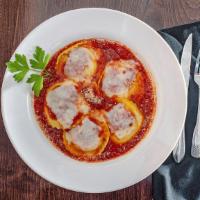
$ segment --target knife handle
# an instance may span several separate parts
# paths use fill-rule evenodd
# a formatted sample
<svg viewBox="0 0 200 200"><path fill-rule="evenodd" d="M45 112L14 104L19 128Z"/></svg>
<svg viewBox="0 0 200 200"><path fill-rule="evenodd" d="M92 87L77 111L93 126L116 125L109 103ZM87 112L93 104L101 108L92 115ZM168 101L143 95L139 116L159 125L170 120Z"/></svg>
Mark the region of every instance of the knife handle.
<svg viewBox="0 0 200 200"><path fill-rule="evenodd" d="M192 142L191 153L192 157L199 158L200 158L200 115L199 117L200 113L200 99L197 99L199 100L198 106L197 119L193 134ZM200 98L200 91L199 93L199 98Z"/></svg>
<svg viewBox="0 0 200 200"><path fill-rule="evenodd" d="M175 147L173 151L173 157L176 163L180 163L183 159L185 155L185 125L181 133L181 135L178 141L178 142Z"/></svg>

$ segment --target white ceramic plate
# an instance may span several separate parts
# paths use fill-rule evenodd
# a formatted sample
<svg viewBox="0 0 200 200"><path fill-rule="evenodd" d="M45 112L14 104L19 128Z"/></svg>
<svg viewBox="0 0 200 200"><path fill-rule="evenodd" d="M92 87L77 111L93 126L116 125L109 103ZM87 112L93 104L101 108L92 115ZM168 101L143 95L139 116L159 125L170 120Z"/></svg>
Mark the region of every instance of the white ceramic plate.
<svg viewBox="0 0 200 200"><path fill-rule="evenodd" d="M153 125L147 137L141 142L129 153L116 159L109 161L97 163L86 163L77 161L68 157L52 146L42 132L39 127L34 117L32 105L32 97L31 88L26 84L16 84L13 79L10 73L6 71L2 88L2 112L5 126L9 137L13 145L18 153L31 169L47 180L59 186L72 190L92 193L114 191L134 184L148 176L161 165L170 153L178 140L184 122L186 111L186 91L183 76L179 64L172 51L164 40L151 28L141 21L131 16L121 12L107 9L91 8L93 9L81 9L69 11L58 15L47 20L32 31L17 48L16 52L31 56L36 45L40 46L52 54L58 49L71 42L79 39L95 37L107 38L119 41L131 48L139 58L151 72L155 80L157 89L157 111Z"/></svg>

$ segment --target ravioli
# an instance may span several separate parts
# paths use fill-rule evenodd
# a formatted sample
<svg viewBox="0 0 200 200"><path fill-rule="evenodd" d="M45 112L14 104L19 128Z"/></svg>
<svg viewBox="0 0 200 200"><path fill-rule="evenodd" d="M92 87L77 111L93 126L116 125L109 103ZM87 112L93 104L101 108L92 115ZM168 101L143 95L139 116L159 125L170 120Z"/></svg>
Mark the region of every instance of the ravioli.
<svg viewBox="0 0 200 200"><path fill-rule="evenodd" d="M84 114L88 113L89 112L89 108L82 97L78 94L75 85L76 84L71 81L63 81L65 82L58 83L52 86L49 90L46 97L46 103L45 110L44 108L49 123L52 127L59 128L70 128L73 122L73 120L77 115L80 112ZM51 117L53 113L54 117Z"/></svg>
<svg viewBox="0 0 200 200"><path fill-rule="evenodd" d="M93 48L89 47L83 43L81 43L72 46L61 54L59 57L57 62L57 66L60 72L70 79L75 81L76 82L80 82L86 81L86 83L95 72L97 67L96 59L97 60L99 56L99 52L98 51L94 51Z"/></svg>
<svg viewBox="0 0 200 200"><path fill-rule="evenodd" d="M133 82L135 78L136 71L135 67L136 63L134 60L119 60L115 61L112 61L107 64L105 69L103 78L102 83L102 89L105 93L107 96L111 97L115 95L115 96L126 97L128 96L128 92L129 88Z"/></svg>
<svg viewBox="0 0 200 200"><path fill-rule="evenodd" d="M100 154L103 151L107 144L110 136L109 130L105 121L104 120L102 121L95 117L95 115L87 115L89 116L85 116L76 124L68 131L64 133L64 143L66 147L73 155L82 156L92 156Z"/></svg>
<svg viewBox="0 0 200 200"><path fill-rule="evenodd" d="M109 127L112 133L111 138L115 143L121 144L126 142L132 138L137 132L141 126L143 118L142 114L141 113L135 104L128 100L120 98L118 98L118 104L114 105L110 111L106 112L106 116L108 120Z"/></svg>

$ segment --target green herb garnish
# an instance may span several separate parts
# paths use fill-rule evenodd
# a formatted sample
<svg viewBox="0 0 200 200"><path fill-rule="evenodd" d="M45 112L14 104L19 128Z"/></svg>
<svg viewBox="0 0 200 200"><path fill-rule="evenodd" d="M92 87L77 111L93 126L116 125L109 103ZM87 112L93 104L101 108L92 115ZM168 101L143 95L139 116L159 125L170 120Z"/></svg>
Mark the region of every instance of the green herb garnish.
<svg viewBox="0 0 200 200"><path fill-rule="evenodd" d="M27 81L27 83L33 84L32 85L32 90L33 90L35 95L38 96L39 96L41 89L42 91L43 85L43 76L36 74L31 74Z"/></svg>
<svg viewBox="0 0 200 200"><path fill-rule="evenodd" d="M30 59L30 63L32 68L39 69L44 69L48 62L50 58L50 55L48 54L45 55L45 51L41 48L40 47L36 47L35 51L33 55L33 58L35 59Z"/></svg>
<svg viewBox="0 0 200 200"><path fill-rule="evenodd" d="M32 73L31 73L26 82L32 85L32 91L33 89L35 95L38 96L39 96L41 91L43 87L44 76L41 73L42 71L46 66L50 58L50 55L45 53L45 52L42 48L38 47L36 47L35 51L33 54L33 59L29 59L30 65L28 64L27 59L25 55L17 54L16 52L15 56L15 60L14 61L10 61L6 63L7 67L10 72L14 74L13 77L14 78L16 82L21 82L26 76L28 72L34 72Z"/></svg>

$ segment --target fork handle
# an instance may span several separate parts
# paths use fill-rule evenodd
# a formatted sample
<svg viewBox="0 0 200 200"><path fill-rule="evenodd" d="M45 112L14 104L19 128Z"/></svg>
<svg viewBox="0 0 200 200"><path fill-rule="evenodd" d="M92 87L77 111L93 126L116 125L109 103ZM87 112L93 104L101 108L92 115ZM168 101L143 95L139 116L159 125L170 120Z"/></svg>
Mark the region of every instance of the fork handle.
<svg viewBox="0 0 200 200"><path fill-rule="evenodd" d="M178 142L175 147L173 151L173 157L176 163L180 163L183 159L185 155L185 125L181 133L181 135L178 141Z"/></svg>
<svg viewBox="0 0 200 200"><path fill-rule="evenodd" d="M196 158L200 158L200 93L199 91L198 106L197 119L193 134L192 143L191 151L191 155Z"/></svg>

